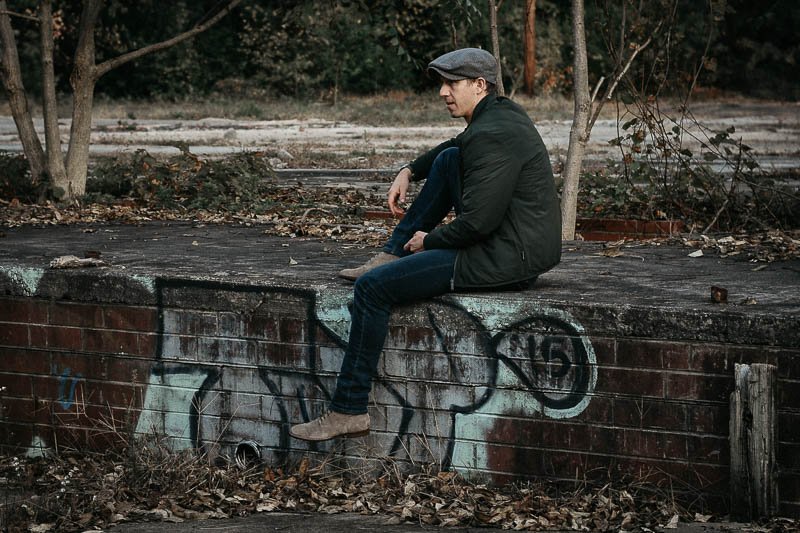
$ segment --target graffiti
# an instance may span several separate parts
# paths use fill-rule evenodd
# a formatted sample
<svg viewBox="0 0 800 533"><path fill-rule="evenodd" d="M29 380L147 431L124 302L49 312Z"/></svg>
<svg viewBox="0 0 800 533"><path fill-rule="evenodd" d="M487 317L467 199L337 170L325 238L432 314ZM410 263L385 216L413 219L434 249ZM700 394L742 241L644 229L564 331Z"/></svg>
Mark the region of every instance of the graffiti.
<svg viewBox="0 0 800 533"><path fill-rule="evenodd" d="M54 375L59 375L58 388L58 396L56 401L63 410L68 410L75 404L76 391L76 387L83 377L79 372L72 376L72 372L71 368L67 367L59 374L58 368L54 366L50 372Z"/></svg>
<svg viewBox="0 0 800 533"><path fill-rule="evenodd" d="M331 397L349 329L349 291L339 293L257 287L203 281L179 282L156 280L155 287L159 308L158 345L137 431L171 436L177 448L197 447L214 457L228 457L250 452L256 442L267 459L285 462L293 451L329 451L331 443L308 444L291 439L287 431L292 424L312 419L322 413ZM519 303L502 305L475 297L455 295L419 304L425 308L423 324L413 312L406 329L387 338L383 369L374 384L375 404L381 407L373 418L373 445L384 446L382 455L432 459L457 469L488 470L491 458L485 443L498 421L508 416L577 417L589 404L597 379L594 351L583 328L566 313L546 307ZM183 290L213 291L250 304L249 310L190 319L165 308L164 294ZM277 327L269 318L271 308L281 303L299 311L295 321L303 325L293 342L274 337ZM207 325L206 337L193 330ZM424 448L418 445L420 435L426 436ZM286 353L293 344L301 349Z"/></svg>
<svg viewBox="0 0 800 533"><path fill-rule="evenodd" d="M336 443L305 443L289 438L290 425L322 415L332 397L350 326L351 291L346 287L315 289L276 288L201 280L168 280L138 276L130 279L154 301L158 318L150 372L144 382L116 389L121 398L143 393L133 406L132 419L137 433L167 437L176 449L199 448L213 458L249 460L257 452L265 460L283 462L300 452L329 452ZM529 444L507 427L515 420L562 419L579 416L590 403L598 381L594 350L583 327L564 311L517 298L494 298L489 294L454 294L395 310L371 401L373 430L367 442L373 455L434 462L465 471L492 471L495 465L492 445L522 446ZM99 377L82 375L54 365L49 373L58 380L54 404L64 412L76 408L77 385L91 388ZM35 295L42 276L40 271L4 271L28 295ZM30 447L39 451L47 446L33 428Z"/></svg>

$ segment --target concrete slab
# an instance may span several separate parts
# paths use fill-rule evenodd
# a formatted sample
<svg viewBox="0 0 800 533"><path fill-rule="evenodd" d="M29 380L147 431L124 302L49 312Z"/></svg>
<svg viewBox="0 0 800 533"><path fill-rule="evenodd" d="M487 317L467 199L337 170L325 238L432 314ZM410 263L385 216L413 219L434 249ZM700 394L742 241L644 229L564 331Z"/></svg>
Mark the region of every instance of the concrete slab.
<svg viewBox="0 0 800 533"><path fill-rule="evenodd" d="M88 251L98 253L108 264L101 274L139 275L186 278L215 279L270 286L347 288L349 284L334 275L341 268L358 264L375 252L371 248L309 238L284 238L267 235L258 226L209 225L180 222L152 222L139 225L105 224L6 228L0 243L0 266L48 269L51 260L64 255L85 256ZM530 295L538 300L631 308L644 307L679 312L734 313L752 317L770 315L800 316L800 260L755 264L733 257L723 258L709 251L701 257L690 257L691 249L678 246L630 244L621 246L619 255L612 257L603 254L603 244L588 242L564 242L562 264L539 278ZM711 297L711 286L724 287L728 292L728 304L714 303Z"/></svg>

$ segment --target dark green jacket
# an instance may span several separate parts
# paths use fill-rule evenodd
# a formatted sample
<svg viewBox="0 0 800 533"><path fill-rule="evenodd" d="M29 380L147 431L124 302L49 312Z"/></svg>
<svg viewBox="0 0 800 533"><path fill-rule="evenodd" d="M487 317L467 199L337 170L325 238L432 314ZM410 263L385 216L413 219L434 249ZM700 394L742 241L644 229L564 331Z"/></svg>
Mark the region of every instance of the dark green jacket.
<svg viewBox="0 0 800 533"><path fill-rule="evenodd" d="M415 180L426 178L436 156L447 147L460 148L462 191L462 213L449 223L437 227L427 235L424 241L425 249L454 248L459 250L453 280L454 288L488 288L529 280L552 268L561 260L561 216L549 156L541 138L527 114L522 108L507 98L489 95L479 102L466 129L455 138L439 145L410 164Z"/></svg>

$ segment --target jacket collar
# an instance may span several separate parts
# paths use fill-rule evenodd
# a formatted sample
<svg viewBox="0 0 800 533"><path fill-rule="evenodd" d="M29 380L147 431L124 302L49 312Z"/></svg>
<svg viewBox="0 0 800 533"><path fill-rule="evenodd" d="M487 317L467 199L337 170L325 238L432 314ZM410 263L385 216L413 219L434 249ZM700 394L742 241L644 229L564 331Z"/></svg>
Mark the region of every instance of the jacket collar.
<svg viewBox="0 0 800 533"><path fill-rule="evenodd" d="M497 94L488 94L477 103L479 104L476 105L471 118L470 124L474 123L478 116L488 107L498 99Z"/></svg>

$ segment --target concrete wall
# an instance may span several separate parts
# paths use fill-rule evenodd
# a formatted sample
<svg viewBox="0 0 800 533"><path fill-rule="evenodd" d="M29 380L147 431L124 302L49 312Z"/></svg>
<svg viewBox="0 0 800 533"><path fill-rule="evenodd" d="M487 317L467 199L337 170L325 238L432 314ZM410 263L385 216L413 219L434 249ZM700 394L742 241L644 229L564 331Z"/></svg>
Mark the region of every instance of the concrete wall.
<svg viewBox="0 0 800 533"><path fill-rule="evenodd" d="M212 280L157 279L95 273L18 269L2 273L0 296L0 443L36 454L56 446L104 445L132 431L168 437L177 448L200 448L214 456L233 456L241 442L254 441L264 461L288 462L308 452L321 458L333 453L359 462L391 457L400 462L434 462L495 483L542 476L556 480L631 476L699 490L720 508L728 493L728 399L733 387L733 365L738 362L768 362L778 366L780 494L782 514L800 516L800 353L796 318L708 313L539 301L534 293L456 295L395 311L370 408L374 428L369 438L310 445L289 438L288 426L321 413L331 395L349 325L347 287L301 289L235 284Z"/></svg>

